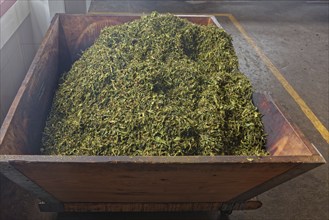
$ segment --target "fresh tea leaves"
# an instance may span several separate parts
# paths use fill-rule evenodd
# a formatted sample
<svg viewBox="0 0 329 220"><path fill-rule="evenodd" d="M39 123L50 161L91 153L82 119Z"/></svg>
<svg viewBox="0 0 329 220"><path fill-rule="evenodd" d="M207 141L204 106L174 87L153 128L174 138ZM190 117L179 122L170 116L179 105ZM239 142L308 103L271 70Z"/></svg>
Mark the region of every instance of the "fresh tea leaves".
<svg viewBox="0 0 329 220"><path fill-rule="evenodd" d="M252 102L252 87L248 79L239 71L237 57L234 51L231 38L224 30L214 26L200 26L169 14L164 15L153 13L138 20L121 25L104 28L95 43L82 54L81 58L74 63L70 71L62 76L43 135L43 150L45 154L66 155L108 155L153 156L212 155L267 155L264 149L265 137L260 114Z"/></svg>

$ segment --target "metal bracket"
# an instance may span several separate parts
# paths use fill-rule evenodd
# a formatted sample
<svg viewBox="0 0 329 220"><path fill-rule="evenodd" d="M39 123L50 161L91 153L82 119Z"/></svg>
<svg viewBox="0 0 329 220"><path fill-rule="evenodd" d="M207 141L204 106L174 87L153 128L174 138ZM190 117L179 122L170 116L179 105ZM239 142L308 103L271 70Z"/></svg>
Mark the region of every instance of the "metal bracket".
<svg viewBox="0 0 329 220"><path fill-rule="evenodd" d="M234 209L236 205L236 203L223 203L220 209L221 216L222 215L230 215Z"/></svg>
<svg viewBox="0 0 329 220"><path fill-rule="evenodd" d="M221 219L226 216L226 217L231 214L233 210L252 210L260 208L262 205L262 204L257 198L253 198L253 199L247 201L231 202L223 203L219 210L221 215Z"/></svg>
<svg viewBox="0 0 329 220"><path fill-rule="evenodd" d="M54 208L56 207L56 210L63 210L63 206L62 203L55 198L50 194L42 189L39 185L36 184L16 169L11 165L9 160L9 162L0 162L0 173L1 173L11 181L28 191L38 198L43 201L42 203Z"/></svg>

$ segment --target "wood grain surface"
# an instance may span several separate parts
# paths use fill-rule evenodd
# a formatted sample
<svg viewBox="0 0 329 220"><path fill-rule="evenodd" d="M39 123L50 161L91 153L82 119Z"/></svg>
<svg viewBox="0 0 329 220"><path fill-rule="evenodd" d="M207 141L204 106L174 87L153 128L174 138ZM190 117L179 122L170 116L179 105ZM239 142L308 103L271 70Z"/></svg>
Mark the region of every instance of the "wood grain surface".
<svg viewBox="0 0 329 220"><path fill-rule="evenodd" d="M254 163L246 164L213 164L209 163L181 164L177 163L169 164L136 163L132 162L128 163L53 163L14 161L11 164L22 173L57 199L62 202L178 202L225 202L276 176L287 171L297 165L289 163L267 164L258 164Z"/></svg>
<svg viewBox="0 0 329 220"><path fill-rule="evenodd" d="M95 40L99 35L102 29L107 26L112 26L117 25L135 20L140 18L140 16L129 16L125 15L121 16L115 15L72 15L69 14L65 15L60 15L60 24L63 30L63 33L65 37L65 41L68 47L69 51L70 57L73 62L78 59L83 51L92 45ZM198 15L181 15L179 16L190 21L194 23L205 25L215 25L220 26L216 19L212 16Z"/></svg>

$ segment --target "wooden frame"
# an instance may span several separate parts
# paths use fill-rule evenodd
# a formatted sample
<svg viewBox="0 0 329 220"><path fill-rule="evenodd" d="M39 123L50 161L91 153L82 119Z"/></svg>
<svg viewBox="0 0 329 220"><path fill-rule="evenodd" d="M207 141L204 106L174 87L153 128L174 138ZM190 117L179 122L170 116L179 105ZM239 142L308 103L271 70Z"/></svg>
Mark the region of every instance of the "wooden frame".
<svg viewBox="0 0 329 220"><path fill-rule="evenodd" d="M184 211L227 210L241 208L243 203L250 207L259 207L259 203L247 202L251 198L326 162L316 148L306 140L298 129L290 123L268 94L253 94L253 101L264 116L263 121L268 134L267 149L271 155L262 157L250 156L213 156L156 157L66 156L52 156L38 155L41 144L41 135L59 77L61 73L68 70L80 52L91 45L103 27L122 23L138 19L138 16L86 15L77 15L57 14L52 21L49 29L25 78L16 96L0 131L0 171L11 180L31 192L44 201L41 205L42 211ZM219 25L215 18L210 16L180 16L193 22L206 25Z"/></svg>

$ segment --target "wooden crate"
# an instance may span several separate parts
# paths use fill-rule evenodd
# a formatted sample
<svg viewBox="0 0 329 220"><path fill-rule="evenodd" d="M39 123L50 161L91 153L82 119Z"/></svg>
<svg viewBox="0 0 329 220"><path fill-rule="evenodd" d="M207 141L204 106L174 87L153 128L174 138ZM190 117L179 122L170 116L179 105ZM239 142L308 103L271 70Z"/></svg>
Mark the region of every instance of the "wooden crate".
<svg viewBox="0 0 329 220"><path fill-rule="evenodd" d="M2 173L14 182L38 196L43 202L41 207L43 211L188 211L217 210L226 207L237 208L246 201L325 162L323 158L314 146L307 141L298 129L291 124L268 95L254 94L253 100L264 116L263 121L268 134L267 149L271 155L262 157L250 156L212 156L148 157L108 156L52 156L40 155L41 136L60 74L68 70L74 61L79 57L79 53L91 45L103 27L122 23L138 19L140 16L84 15L57 14L52 21L48 31L16 96L0 131L0 168ZM206 16L181 16L195 23L207 25L219 25L214 17Z"/></svg>

